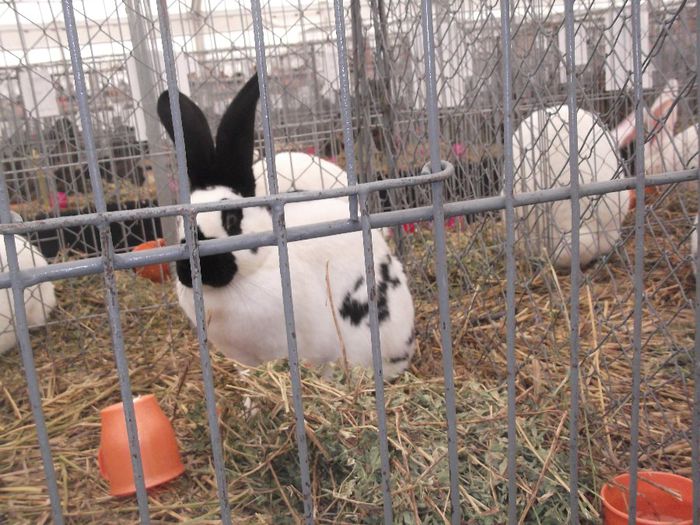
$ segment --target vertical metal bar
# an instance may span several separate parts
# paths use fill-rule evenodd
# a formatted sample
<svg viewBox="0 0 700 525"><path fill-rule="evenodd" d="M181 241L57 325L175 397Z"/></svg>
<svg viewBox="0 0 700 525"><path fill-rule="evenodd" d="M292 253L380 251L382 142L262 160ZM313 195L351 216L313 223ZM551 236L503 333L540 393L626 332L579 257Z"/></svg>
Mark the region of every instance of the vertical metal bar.
<svg viewBox="0 0 700 525"><path fill-rule="evenodd" d="M572 256L571 271L571 305L570 362L569 379L571 392L569 454L569 472L570 476L569 491L570 523L578 523L578 429L579 393L579 355L580 351L579 330L579 304L581 273L580 264L580 199L579 184L577 110L576 97L577 91L575 61L575 33L573 6L574 0L565 0L565 21L567 84L569 117L568 121L569 141L569 161L571 200L571 252Z"/></svg>
<svg viewBox="0 0 700 525"><path fill-rule="evenodd" d="M700 328L700 279L696 278L695 315L694 368L694 379L695 387L694 392L692 440L691 447L692 461L693 499L693 525L700 525ZM696 2L696 46L695 51L696 71L700 71L700 2ZM700 267L700 235L698 235L698 244L694 262L696 270ZM696 132L700 137L700 108L696 107ZM696 100L700 100L700 82L696 82ZM698 203L698 212L696 216L696 225L700 225L700 197ZM700 165L696 168L698 175L698 189L700 189Z"/></svg>
<svg viewBox="0 0 700 525"><path fill-rule="evenodd" d="M508 396L507 425L508 444L507 449L508 491L508 523L516 523L516 501L517 495L516 472L516 449L517 445L516 422L516 388L515 384L517 369L515 350L515 287L516 271L514 249L515 240L514 229L515 225L514 202L513 119L510 16L510 0L501 0L501 34L503 69L504 158L504 176L506 239L505 253L506 259L506 334L507 356L507 392Z"/></svg>
<svg viewBox="0 0 700 525"><path fill-rule="evenodd" d="M636 203L634 229L635 233L634 282L633 342L632 377L632 399L630 431L630 471L628 523L632 525L636 524L640 414L641 390L641 329L644 297L644 214L645 210L644 169L644 134L643 117L644 105L642 85L642 66L640 0L632 0L632 39L633 73L636 139L635 164L635 179Z"/></svg>
<svg viewBox="0 0 700 525"><path fill-rule="evenodd" d="M216 410L216 399L211 362L207 345L206 323L201 275L201 268L196 230L196 214L192 213L183 217L186 245L189 249L195 311L195 317L208 421L219 503L222 522L226 525L231 525L231 513L227 493L224 458L220 432ZM185 147L175 67L175 63L166 0L159 0L157 4L159 23L163 47L164 61L174 132L174 138L178 168L179 192L180 203L188 203L190 199Z"/></svg>
<svg viewBox="0 0 700 525"><path fill-rule="evenodd" d="M351 6L351 30L353 46L354 78L355 90L354 94L355 112L357 127L357 141L360 146L358 158L360 167L359 182L366 182L374 177L370 168L371 156L370 143L371 139L369 129L371 117L370 112L371 103L367 91L367 78L365 59L365 41L363 36L362 17L362 10L360 0L350 0Z"/></svg>
<svg viewBox="0 0 700 525"><path fill-rule="evenodd" d="M108 223L102 223L99 228L104 268L104 280L107 291L107 306L112 338L112 342L118 373L121 394L125 415L125 419L140 518L142 525L150 522L148 512L148 501L146 492L130 382L128 365L124 351L124 345L119 316L119 309L113 262L114 249ZM98 164L87 93L79 42L72 4L72 0L62 0L62 4L77 98L94 201L98 213L104 213L106 208Z"/></svg>
<svg viewBox="0 0 700 525"><path fill-rule="evenodd" d="M395 120L392 89L391 84L391 66L389 52L386 41L388 30L386 11L384 0L370 0L370 4L375 40L375 61L381 83L380 99L378 105L380 111L383 131L382 136L385 140L386 156L388 167L388 178L397 178L396 150L393 138L394 136ZM399 227L395 231L402 231ZM400 247L403 243L396 243Z"/></svg>
<svg viewBox="0 0 700 525"><path fill-rule="evenodd" d="M451 323L449 308L449 291L447 275L446 245L443 200L444 181L432 183L433 209L433 224L436 255L436 269L441 338L447 424L448 428L448 455L450 478L451 523L455 525L461 523L461 512L459 496L459 481L456 403L453 371L454 369L452 352ZM432 4L432 0L422 0L421 6L423 42L426 72L426 104L428 116L428 128L430 152L430 167L432 172L437 172L442 168L440 159L438 110Z"/></svg>
<svg viewBox="0 0 700 525"><path fill-rule="evenodd" d="M6 249L7 260L12 288L12 293L14 306L15 332L19 345L20 353L27 383L30 404L36 428L44 473L50 501L53 522L58 525L62 525L64 522L58 490L54 466L42 404L36 368L29 336L23 289L19 274L19 264L13 235L3 235ZM0 162L0 222L5 223L12 222L10 203L3 166Z"/></svg>
<svg viewBox="0 0 700 525"><path fill-rule="evenodd" d="M351 119L351 108L346 40L345 33L345 23L342 0L334 0L334 8L336 32L337 36L338 59L340 90L340 104L346 159L346 171L348 178L348 185L357 185L357 177L355 171L355 156L353 134ZM357 196L351 196L349 210L351 220L356 221L358 217L357 212Z"/></svg>
<svg viewBox="0 0 700 525"><path fill-rule="evenodd" d="M371 234L369 203L369 195L365 190L360 193L361 222L364 251L365 269L369 308L369 316L372 358L374 372L375 394L375 401L378 418L379 448L380 452L384 521L388 525L393 524L393 513L390 486L390 471L384 390L383 371L381 352L378 314L376 281L374 267L373 245Z"/></svg>
<svg viewBox="0 0 700 525"><path fill-rule="evenodd" d="M291 281L284 208L283 203L276 203L272 208L273 230L277 239L281 281L293 399L296 421L296 434L304 509L304 519L307 524L313 523L313 506L308 455L302 397L302 388L299 365L292 296ZM274 143L271 128L267 82L265 47L260 0L251 0L256 56L256 63L260 86L261 111L269 188L271 194L279 193L275 168L274 153Z"/></svg>
<svg viewBox="0 0 700 525"><path fill-rule="evenodd" d="M169 173L163 156L158 154L162 146L160 124L155 116L157 100L156 93L157 85L157 77L153 54L149 44L148 34L141 0L126 0L125 4L130 36L132 44L132 54L136 61L136 69L137 79L129 79L138 82L142 99L137 102L141 104L146 126L146 136L149 146L150 160L156 183L156 194L159 205L174 204L175 198L168 182ZM168 244L178 243L175 219L162 217L160 221L164 237Z"/></svg>

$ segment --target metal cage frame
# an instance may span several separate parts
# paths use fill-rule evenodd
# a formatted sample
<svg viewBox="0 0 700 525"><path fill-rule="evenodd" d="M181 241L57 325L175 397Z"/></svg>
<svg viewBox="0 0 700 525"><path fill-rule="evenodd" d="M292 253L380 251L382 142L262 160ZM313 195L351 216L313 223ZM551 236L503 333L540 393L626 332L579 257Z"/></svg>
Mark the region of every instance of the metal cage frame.
<svg viewBox="0 0 700 525"><path fill-rule="evenodd" d="M500 0L504 87L505 195L444 203L443 187L454 168L440 157L432 0L421 0L421 21L425 64L424 76L431 162L420 176L359 183L354 164L347 43L342 0L334 1L344 143L348 156L348 188L278 195L274 161L275 143L269 119L270 107L260 0L251 0L261 98L263 130L270 196L201 205L189 205L188 179L171 34L165 0L158 0L158 14L174 125L179 184L179 203L144 209L107 211L102 187L72 0L62 0L63 12L96 213L12 224L5 175L0 166L0 229L8 254L9 271L0 275L0 289L12 290L19 345L50 499L53 522L59 525L64 522L23 300L24 288L42 282L91 274L103 274L114 353L125 412L141 523L149 523L149 514L114 275L115 270L183 259L190 260L197 317L197 332L222 523L231 523L210 358L208 354L199 257L206 255L266 245L278 247L285 314L305 521L313 523L311 488L287 248L289 242L347 232L362 231L368 294L380 446L384 523L393 523L386 421L376 299L371 234L372 229L421 220L433 221L447 420L447 437L450 478L451 523L462 523L458 474L457 414L455 408L444 218L476 212L505 210L506 238L506 319L508 416L508 522L516 524L516 413L515 294L516 262L514 250L515 208L525 205L571 199L573 232L572 292L570 297L571 353L569 382L572 394L570 417L570 501L571 523L578 523L578 447L577 443L579 335L579 292L581 277L578 262L580 198L633 188L638 202L635 214L635 283L643 281L645 187L700 179L700 171L694 169L645 178L643 171L643 135L636 135L636 170L633 178L586 184L579 184L575 124L577 102L573 0L565 2L567 97L570 119L570 169L573 174L571 186L526 193L514 193L511 4L510 0ZM47 268L20 270L12 235L30 234L59 227L90 225L98 227L101 241L101 257L53 264ZM116 254L108 225L131 219L176 217L184 218L187 243L139 253ZM264 205L272 207L274 232L221 239L197 242L195 218L201 212ZM631 446L630 524L636 514L640 412L642 287L637 285L633 323L633 401ZM285 204L340 196L351 197L346 220L286 229L284 218ZM418 185L430 186L433 205L387 212L370 212L369 196L378 191ZM700 523L700 340L695 338L692 457L694 508L694 523ZM635 116L638 124L643 118L640 0L632 1L632 16ZM695 303L696 328L700 323L700 284L697 280ZM700 71L700 40L696 45L696 66Z"/></svg>

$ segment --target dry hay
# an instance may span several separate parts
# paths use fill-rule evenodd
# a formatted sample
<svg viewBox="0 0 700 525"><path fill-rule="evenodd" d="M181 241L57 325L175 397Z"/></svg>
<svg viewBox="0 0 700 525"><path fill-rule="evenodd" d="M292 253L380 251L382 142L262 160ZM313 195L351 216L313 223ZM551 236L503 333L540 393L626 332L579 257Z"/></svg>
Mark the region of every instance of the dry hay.
<svg viewBox="0 0 700 525"><path fill-rule="evenodd" d="M454 344L461 502L467 523L504 523L507 494L505 283L501 224L488 220L448 232L452 332ZM57 282L60 307L47 331L34 333L32 338L63 510L69 523L134 523L138 519L135 498L112 499L98 472L99 410L120 399L104 304L101 276ZM540 263L520 260L516 297L517 412L519 512L526 523L564 523L568 515L569 371L569 278ZM148 493L153 522L219 523L217 501L196 338L174 302L172 287L155 285L122 271L117 278L133 392L156 394L166 414L173 418L187 471L181 478ZM691 226L681 202L667 197L648 217L643 335L641 465L690 474L691 351L695 325L690 299L694 285L685 247ZM581 406L579 421L580 511L585 522L599 519L598 489L610 476L628 467L633 289L630 266L634 246L631 238L620 251L586 271L580 302ZM431 239L419 230L405 255L415 291L419 348L410 371L386 387L394 511L396 523L444 523L450 509L444 400ZM291 389L285 363L273 363L244 377L230 361L213 354L213 366L224 444L229 497L235 522L297 521L302 513ZM358 370L325 380L304 368L303 385L315 513L318 523L372 523L380 521L379 457L372 381ZM0 519L13 523L47 523L50 519L48 498L19 357L15 350L0 358ZM242 396L250 396L260 411L252 416L243 410Z"/></svg>

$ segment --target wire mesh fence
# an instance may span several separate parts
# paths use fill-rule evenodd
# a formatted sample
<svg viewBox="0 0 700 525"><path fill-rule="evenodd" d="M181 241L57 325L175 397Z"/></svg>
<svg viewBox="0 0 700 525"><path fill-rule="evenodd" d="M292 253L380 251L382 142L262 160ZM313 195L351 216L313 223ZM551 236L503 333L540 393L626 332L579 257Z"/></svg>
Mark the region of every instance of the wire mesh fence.
<svg viewBox="0 0 700 525"><path fill-rule="evenodd" d="M649 513L644 497L634 497L646 470L668 471L694 479L693 517L700 520L697 300L692 244L698 210L698 8L696 2L399 1L339 2L103 2L7 1L0 8L0 133L2 140L0 291L0 522L169 521L293 521L347 523L597 523L602 519L601 487L619 473L631 472L630 512ZM155 394L175 428L186 468L186 475L152 492L139 450L132 395ZM124 400L137 501L111 498L97 463L101 408ZM243 182L228 193L205 193L220 170L239 176L247 167L246 142L225 145L227 108L257 72L261 93L252 134L254 191ZM192 143L205 130L213 135L211 154L224 156L218 165ZM231 304L217 302L222 280L234 282ZM134 248L161 237L168 246L134 253ZM407 285L411 316L396 295ZM211 270L234 262L231 279ZM410 350L390 355L396 338ZM395 365L409 369L385 383ZM148 264L155 282L143 278Z"/></svg>

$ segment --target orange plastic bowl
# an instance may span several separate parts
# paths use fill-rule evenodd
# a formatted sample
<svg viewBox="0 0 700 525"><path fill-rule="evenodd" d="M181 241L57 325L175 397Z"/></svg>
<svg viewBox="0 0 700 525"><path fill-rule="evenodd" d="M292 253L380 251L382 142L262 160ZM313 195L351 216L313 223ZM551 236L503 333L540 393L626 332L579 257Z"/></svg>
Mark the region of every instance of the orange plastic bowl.
<svg viewBox="0 0 700 525"><path fill-rule="evenodd" d="M184 466L181 460L174 429L152 394L134 398L134 407L146 489L162 484L175 478L184 472ZM109 406L101 411L101 436L98 454L98 462L101 475L109 482L111 496L127 496L136 492L123 407L123 402Z"/></svg>
<svg viewBox="0 0 700 525"><path fill-rule="evenodd" d="M134 270L136 274L157 283L161 283L170 278L170 269L168 263L164 263L160 264L154 264L137 267ZM164 239L157 239L155 240L147 241L135 247L132 251L134 252L167 246Z"/></svg>
<svg viewBox="0 0 700 525"><path fill-rule="evenodd" d="M637 515L636 524L641 525L692 525L692 480L678 475L662 472L646 471L639 472L637 491ZM605 525L628 525L628 506L629 498L627 489L629 485L629 474L625 473L613 478L613 484L605 484L602 489L601 495ZM668 492L658 488L663 487L680 494L680 500ZM648 479L651 483L644 482Z"/></svg>

